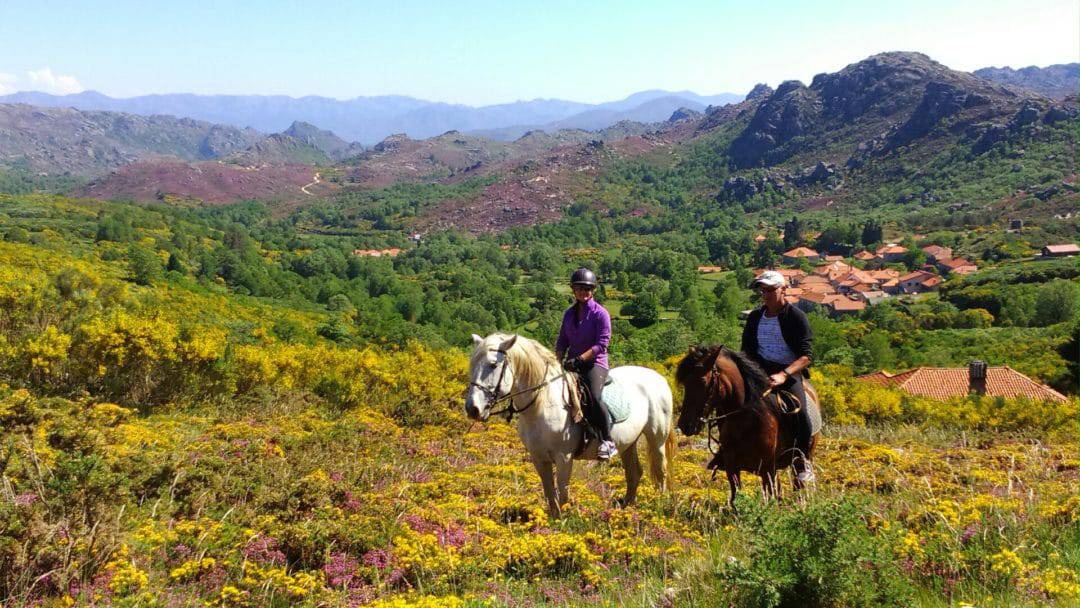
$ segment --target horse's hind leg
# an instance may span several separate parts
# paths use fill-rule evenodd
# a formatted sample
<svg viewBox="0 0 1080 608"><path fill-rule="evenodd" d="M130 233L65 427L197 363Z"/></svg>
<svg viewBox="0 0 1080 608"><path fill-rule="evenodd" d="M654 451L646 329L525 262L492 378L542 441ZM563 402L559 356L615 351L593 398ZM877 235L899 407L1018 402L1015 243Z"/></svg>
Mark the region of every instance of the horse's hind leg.
<svg viewBox="0 0 1080 608"><path fill-rule="evenodd" d="M642 468L637 451L637 441L625 447L621 453L621 457L625 473L626 483L626 493L624 497L620 502L622 506L628 506L634 503L642 474Z"/></svg>
<svg viewBox="0 0 1080 608"><path fill-rule="evenodd" d="M557 496L553 471L552 469L553 463L533 460L533 463L541 479L543 489L548 508L548 512L551 517L560 517L560 507Z"/></svg>
<svg viewBox="0 0 1080 608"><path fill-rule="evenodd" d="M668 487L667 478L670 472L668 470L668 458L666 442L668 435L648 434L647 439L649 454L650 473L658 489L662 493L667 491Z"/></svg>

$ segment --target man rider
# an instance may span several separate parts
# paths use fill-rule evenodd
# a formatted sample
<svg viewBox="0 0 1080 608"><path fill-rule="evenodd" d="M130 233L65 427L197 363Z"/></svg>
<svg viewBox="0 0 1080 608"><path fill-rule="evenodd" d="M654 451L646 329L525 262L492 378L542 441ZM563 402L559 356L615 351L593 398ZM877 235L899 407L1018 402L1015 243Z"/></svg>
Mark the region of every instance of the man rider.
<svg viewBox="0 0 1080 608"><path fill-rule="evenodd" d="M768 375L770 388L792 392L798 399L800 404L805 405L806 397L803 382L812 358L812 333L805 312L785 301L786 279L781 273L771 270L762 273L749 286L761 296L762 306L751 312L745 325L742 337L741 350L761 365ZM801 483L814 481L814 475L808 455L812 431L809 413L805 407L801 407L795 417L795 433L793 466Z"/></svg>
<svg viewBox="0 0 1080 608"><path fill-rule="evenodd" d="M586 409L585 416L591 426L599 435L601 442L598 448L598 459L607 461L619 453L611 437L610 416L602 398L602 392L609 368L607 352L611 334L611 324L609 312L592 297L597 283L595 274L589 268L579 268L572 273L570 281L575 301L564 313L562 324L555 347L557 357L564 362L564 368L581 374L586 381L596 407Z"/></svg>

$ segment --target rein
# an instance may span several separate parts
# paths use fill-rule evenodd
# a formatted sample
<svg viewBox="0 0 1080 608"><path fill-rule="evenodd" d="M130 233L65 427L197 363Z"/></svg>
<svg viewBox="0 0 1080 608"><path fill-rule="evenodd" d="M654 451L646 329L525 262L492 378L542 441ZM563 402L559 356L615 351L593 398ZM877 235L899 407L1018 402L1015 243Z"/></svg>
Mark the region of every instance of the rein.
<svg viewBox="0 0 1080 608"><path fill-rule="evenodd" d="M714 456L719 452L721 447L720 436L725 418L750 410L748 407L740 407L727 413L701 418L706 425L707 447ZM719 389L716 377L717 367L715 363L709 373L711 378L706 382L707 394L707 402L715 403L712 408L716 409L715 400L719 398ZM774 388L769 388L758 397L757 402L763 402L773 392ZM783 402L779 397L779 393L792 394L788 391L779 391L777 397L778 409L783 408ZM786 412L781 409L780 413L789 415L797 413L801 410L801 406L792 411Z"/></svg>
<svg viewBox="0 0 1080 608"><path fill-rule="evenodd" d="M494 389L475 382L470 383L470 386L478 388L489 397L489 408L503 401L509 401L506 407L490 412L489 416L505 415L507 422L511 422L515 414L520 414L528 410L537 402L539 395L538 390L548 385L556 379L565 377L566 372L554 377L547 378L542 382L534 386L505 394L500 396L500 388L508 366L508 358L505 350L495 351L504 355L503 366ZM521 408L515 408L512 398L529 392L536 392L528 404ZM545 378L547 375L547 369L551 366L545 365Z"/></svg>

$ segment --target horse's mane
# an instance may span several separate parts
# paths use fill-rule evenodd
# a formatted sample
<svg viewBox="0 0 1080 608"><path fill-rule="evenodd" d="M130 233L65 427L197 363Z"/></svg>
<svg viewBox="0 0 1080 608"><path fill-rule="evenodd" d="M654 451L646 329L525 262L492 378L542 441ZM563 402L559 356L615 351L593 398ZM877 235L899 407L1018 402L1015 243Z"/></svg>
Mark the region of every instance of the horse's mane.
<svg viewBox="0 0 1080 608"><path fill-rule="evenodd" d="M515 380L526 386L535 386L545 381L552 370L561 370L561 366L554 353L538 342L524 336L518 335L513 346L507 351L506 355L514 371ZM487 351L499 348L500 344L511 338L513 334L496 333L488 336L474 351L470 361L470 365L476 365ZM538 405L542 407L547 404L547 390L541 390L536 392ZM569 374L568 379L573 377Z"/></svg>
<svg viewBox="0 0 1080 608"><path fill-rule="evenodd" d="M731 349L721 345L694 347L680 362L676 369L675 376L677 381L682 384L691 376L702 377L709 372L708 368L717 357L722 355L732 360L738 369L743 379L745 387L743 407L750 407L759 402L761 396L769 386L768 376L760 366L743 352Z"/></svg>

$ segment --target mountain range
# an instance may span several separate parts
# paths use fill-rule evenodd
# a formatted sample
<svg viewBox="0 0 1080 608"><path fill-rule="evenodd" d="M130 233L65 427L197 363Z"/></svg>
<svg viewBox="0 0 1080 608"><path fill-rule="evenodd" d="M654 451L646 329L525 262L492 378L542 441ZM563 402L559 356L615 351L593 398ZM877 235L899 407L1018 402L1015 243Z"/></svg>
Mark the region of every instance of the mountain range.
<svg viewBox="0 0 1080 608"><path fill-rule="evenodd" d="M1064 99L1070 96L1077 96L1080 91L1080 63L1071 63L1067 64L1056 64L1041 68L1036 66L1031 66L1019 69L1013 69L1009 67L998 68L994 67L980 69L973 72L976 76L1004 84L1018 87L1034 91L1054 99Z"/></svg>
<svg viewBox="0 0 1080 608"><path fill-rule="evenodd" d="M452 227L484 232L557 219L572 202L604 200L603 189L637 166L651 175L684 181L678 187L725 205L758 204L765 192L807 209L840 201L852 205L938 201L930 175L939 174L942 184L962 173L970 191L1001 192L997 181L1004 172L1024 176L1027 164L1041 168L1042 183L1029 183L1002 203L1001 213L1016 211L1016 201L1036 197L1032 212L1066 213L1077 202L1075 126L1079 113L1075 96L1060 101L1021 86L950 69L920 53L896 52L872 56L835 72L816 75L809 84L788 80L775 89L760 83L738 103L704 105L711 100L650 92L583 113L595 126L629 113L648 122L623 120L599 130L561 128L504 133L512 142L455 130L422 139L396 133L369 147L352 144L319 126L296 120L274 135L192 119L0 103L0 167L38 172L67 172L94 178L79 194L109 199L152 200L188 199L219 203L250 199L301 202L400 183L471 184L468 194L413 211L408 222L416 231ZM669 101L678 99L681 105L668 113ZM554 125L573 126L563 118Z"/></svg>
<svg viewBox="0 0 1080 608"><path fill-rule="evenodd" d="M165 94L116 99L93 91L61 96L37 92L22 92L0 97L0 103L25 104L42 107L69 107L85 111L107 111L141 115L170 115L272 133L284 130L296 121L307 122L329 130L347 140L372 145L392 134L403 133L413 138L426 138L452 130L467 132L482 131L492 138L511 140L530 130L568 128L600 129L624 120L650 122L664 119L681 106L697 109L739 101L741 96L730 94L703 96L688 91L674 92L651 90L636 93L621 100L597 104L590 104L554 99L540 99L479 107L426 101L403 96L379 96L340 100L315 96L296 98L283 96Z"/></svg>

